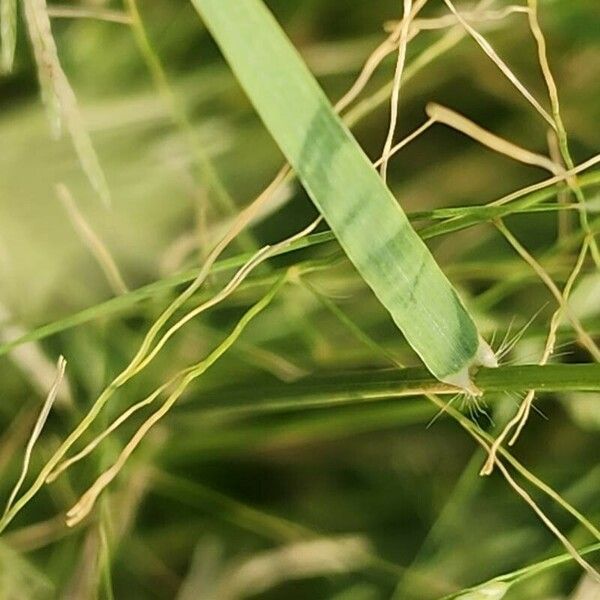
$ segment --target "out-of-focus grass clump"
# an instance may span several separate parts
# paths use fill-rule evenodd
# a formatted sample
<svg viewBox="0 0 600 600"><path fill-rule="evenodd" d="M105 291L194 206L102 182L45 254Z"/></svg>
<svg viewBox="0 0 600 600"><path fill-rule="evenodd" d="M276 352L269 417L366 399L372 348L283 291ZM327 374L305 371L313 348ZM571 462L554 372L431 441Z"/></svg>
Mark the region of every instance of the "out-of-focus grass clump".
<svg viewBox="0 0 600 600"><path fill-rule="evenodd" d="M154 323L201 267L243 209L264 190L284 161L230 72L190 2L168 0L47 4L63 80L49 60L49 38L28 38L27 27L45 10L42 0L24 0L17 5L16 49L13 70L0 78L0 378L0 493L9 500L37 422L43 429L33 451L21 495L103 392L109 401L69 457L103 433L119 415L167 383L166 395L144 405L85 458L32 497L0 536L0 598L254 598L427 599L436 597L591 600L600 589L500 473L479 477L486 455L467 433L497 437L529 390L486 393L477 405L465 401L463 427L457 425L459 398L443 413L421 394L403 395L389 383L385 369L418 365L417 357L321 223L319 232L276 248L280 255L247 263L257 249L292 237L319 216L301 187L289 177L227 247L203 282L177 306L169 325L216 296L241 267L230 294L176 331L148 366L134 364L114 389L102 392L127 367ZM388 162L387 182L464 300L486 337L509 349L502 364L598 362L600 281L592 234L600 231L597 170L564 181L565 156L548 123L457 21L444 1L415 2L423 7L411 25L400 97L396 143L437 116ZM593 157L599 147L600 25L595 0L508 2L455 3L465 21L481 33L553 120L554 116L527 11L536 6L575 166ZM600 399L597 386L584 384L555 393L538 392L526 427L510 451L528 471L511 471L554 525L597 568L600 513ZM401 2L271 1L267 3L334 104L352 86L369 56L399 24ZM344 114L373 162L380 158L388 131L390 94L397 54L394 38L389 52ZM101 473L109 470L140 426L190 374L181 370L200 363L172 410L149 431L85 520L64 516ZM535 206L493 222L500 214L468 211L555 175L560 184ZM60 354L68 361L64 379L50 397ZM557 491L559 503L531 483L530 472ZM489 134L434 108L432 102L462 114ZM51 119L63 121L62 137L52 138ZM584 515L579 521L560 507L566 501ZM0 0L4 28L13 2ZM548 330L555 331L554 352L546 354ZM45 424L38 420L45 400L50 411ZM461 596L459 591L509 573ZM570 293L569 309L555 310Z"/></svg>

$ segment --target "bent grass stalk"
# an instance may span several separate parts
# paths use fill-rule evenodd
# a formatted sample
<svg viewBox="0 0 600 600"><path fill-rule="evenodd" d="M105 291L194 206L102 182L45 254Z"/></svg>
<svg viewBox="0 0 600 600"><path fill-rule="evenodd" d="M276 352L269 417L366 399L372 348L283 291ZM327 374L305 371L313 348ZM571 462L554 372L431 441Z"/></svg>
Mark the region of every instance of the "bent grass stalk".
<svg viewBox="0 0 600 600"><path fill-rule="evenodd" d="M427 20L415 18L425 5L428 0L419 0L413 4L408 16L409 28L405 41L401 39L404 23L404 18L395 24L389 36L368 57L355 82L342 98L335 103L334 108L336 112L341 113L353 102L364 89L378 66L385 58L397 49L401 43L408 44L422 29L418 24ZM365 115L387 100L393 91L394 85L394 79L345 115L343 119L349 127L355 124ZM411 78L432 60L444 52L455 43L454 36L446 36L434 44L407 67L402 69L402 78L404 82ZM490 0L481 0L477 6L481 7L490 4ZM465 36L460 30L455 29L461 38ZM451 44L447 47L447 41L451 39Z"/></svg>
<svg viewBox="0 0 600 600"><path fill-rule="evenodd" d="M413 16L412 11L412 0L403 0L404 13L400 28L398 53L390 102L390 115L388 131L380 161L381 161L380 172L384 183L387 179L387 170L392 146L396 129L399 109L400 91L406 56L410 24Z"/></svg>
<svg viewBox="0 0 600 600"><path fill-rule="evenodd" d="M595 165L600 163L600 155L596 155L573 169L556 176L526 187L506 195L501 198L490 203L466 210L445 221L420 230L420 235L425 239L461 230L483 222L501 218L519 210L530 208L553 196L556 191L552 187L564 181L570 176L581 172ZM580 179L580 186L595 185L600 181L600 171L595 171ZM446 214L450 214L451 209L445 209Z"/></svg>
<svg viewBox="0 0 600 600"><path fill-rule="evenodd" d="M358 76L353 84L340 100L337 101L334 107L339 114L348 107L358 96L363 90L382 61L398 47L400 33L402 28L402 21L400 21L385 40L368 56ZM416 6L424 4L421 0Z"/></svg>
<svg viewBox="0 0 600 600"><path fill-rule="evenodd" d="M472 22L483 22L500 21L513 14L520 13L528 13L528 8L516 5L510 5L503 8L494 10L484 10L462 11L463 18ZM457 18L452 14L448 15L443 15L439 17L420 18L414 20L413 25L421 31L443 29L455 26L458 22ZM391 21L384 24L384 29L387 30L396 26L395 22Z"/></svg>
<svg viewBox="0 0 600 600"><path fill-rule="evenodd" d="M596 362L600 362L600 349L589 334L585 330L580 321L565 301L563 295L552 279L544 269L508 229L500 219L495 222L497 228L520 256L527 262L540 278L550 291L559 305L571 323L578 337L580 343L590 354Z"/></svg>
<svg viewBox="0 0 600 600"><path fill-rule="evenodd" d="M538 19L538 5L537 0L526 0L529 8L529 26L538 48L538 59L547 89L555 125L556 135L558 139L558 146L564 163L571 170L575 164L571 155L567 134L560 112L560 102L558 96L558 90L548 59L548 54L546 50L546 40ZM595 237L591 234L586 205L585 197L575 177L566 180L581 206L580 219L582 228L589 238L591 252L597 267L600 269L600 253Z"/></svg>
<svg viewBox="0 0 600 600"><path fill-rule="evenodd" d="M404 70L403 79L405 83L433 61L450 50L466 37L467 33L462 26L458 25L451 29L419 55ZM343 116L343 121L350 127L354 126L363 118L388 101L393 87L393 81L383 85L376 91L355 106ZM480 0L475 10L481 10L492 4L493 0ZM419 29L413 27L409 35L409 42L418 33Z"/></svg>
<svg viewBox="0 0 600 600"><path fill-rule="evenodd" d="M560 153L567 168L573 169L574 163L569 147L567 134L561 114L558 91L547 56L546 41L538 20L538 5L537 0L528 0L528 12L530 29L537 45L538 53L538 59L544 80L546 84L550 101ZM573 177L566 181L574 193L581 207L580 220L582 228L589 238L591 253L597 267L600 268L600 251L590 229L586 205L586 200L576 178Z"/></svg>
<svg viewBox="0 0 600 600"><path fill-rule="evenodd" d="M19 477L10 495L5 508L4 515L8 513L27 475L32 454L35 445L41 434L55 400L58 394L58 391L64 376L67 362L62 355L58 360L55 380L51 387L45 400L26 447L21 472Z"/></svg>
<svg viewBox="0 0 600 600"><path fill-rule="evenodd" d="M517 483L501 460L495 454L494 459L495 465L513 490L526 502L548 529L560 542L565 548L569 554L595 581L600 582L600 575L589 562L585 560L564 534L558 528L539 506L527 491ZM434 396L427 397L442 409L446 410L475 440L489 456L492 450L487 435L468 419L455 409ZM561 498L560 504L564 507L567 503ZM503 455L508 454L504 450Z"/></svg>
<svg viewBox="0 0 600 600"><path fill-rule="evenodd" d="M458 28L453 28L419 55L414 61L405 68L404 73L404 81L405 83L430 63L444 54L460 42L466 35L462 29ZM366 98L356 104L353 108L342 115L342 119L347 126L351 128L358 123L366 116L388 101L393 87L393 81L385 84Z"/></svg>
<svg viewBox="0 0 600 600"><path fill-rule="evenodd" d="M131 454L137 447L151 428L166 415L186 389L190 383L200 376L218 360L233 344L252 320L269 305L287 279L287 273L277 281L263 298L247 311L224 341L203 360L192 368L183 377L181 381L167 399L163 405L142 424L122 451L114 464L99 477L67 514L67 525L71 527L77 524L89 513L102 490L115 478L124 465Z"/></svg>
<svg viewBox="0 0 600 600"><path fill-rule="evenodd" d="M497 453L492 453L491 447L493 438L480 429L449 404L440 399L430 391L423 389L422 394L440 408L440 412L446 412L464 428L482 447L496 464L508 483L530 506L547 526L563 544L571 557L575 560L589 573L598 578L597 572L583 559L579 553L538 506L524 489L519 486L498 458ZM590 521L549 486L537 478L504 448L499 447L499 451L520 475L552 499L586 528L595 537L600 541L600 532ZM378 352L395 366L400 366L396 359L384 349L341 311L333 302L325 298L324 306L334 314L351 332L358 340ZM311 285L309 288L318 294Z"/></svg>
<svg viewBox="0 0 600 600"><path fill-rule="evenodd" d="M444 0L445 3L463 27L473 38L481 48L513 85L553 129L557 129L554 120L522 83L509 67L500 57L488 41L472 26L466 21L450 0Z"/></svg>
<svg viewBox="0 0 600 600"><path fill-rule="evenodd" d="M214 263L229 243L244 227L261 205L268 200L270 194L278 187L285 175L281 174L262 193L256 200L239 214L230 229L209 255L205 263L190 285L179 295L169 305L152 325L143 340L137 352L129 364L104 390L96 400L86 415L50 458L29 489L0 520L0 532L2 532L15 516L35 495L44 484L46 479L65 455L70 448L90 426L117 389L129 380L137 371L139 365L150 350L153 341L173 314L187 302L200 287L209 274Z"/></svg>
<svg viewBox="0 0 600 600"><path fill-rule="evenodd" d="M186 374L187 370L183 370L167 381L144 399L136 403L124 412L80 451L71 457L58 464L54 470L47 476L46 483L53 483L63 472L88 455L107 437L141 409L150 404L181 377Z"/></svg>
<svg viewBox="0 0 600 600"><path fill-rule="evenodd" d="M567 311L569 295L576 280L582 268L589 246L586 238L578 257L562 293L558 292L561 299L557 299L559 306L552 315L548 334L543 353L539 363L545 366L553 352L556 342L556 334L561 320ZM517 412L514 416L506 425L491 445L489 455L479 474L484 475L490 475L494 466L494 458L499 448L514 428L514 433L509 441L509 445L514 445L527 422L535 395L535 389L530 389L521 403ZM556 287L551 279L535 259L529 255L510 233L507 235L508 230L500 222L499 229L530 265L537 265L537 269L546 276L542 277L544 282L549 281ZM581 325L579 325L593 346L594 344L592 339L585 331Z"/></svg>
<svg viewBox="0 0 600 600"><path fill-rule="evenodd" d="M260 264L269 258L277 254L288 245L299 239L311 233L318 225L321 220L320 216L305 229L285 240L272 246L267 246L258 251L252 259L247 264L243 266L222 291L214 296L209 300L187 314L174 324L164 335L152 350L136 368L136 372L140 371L148 365L158 353L165 344L181 327L201 313L220 302L234 291L251 272L255 268Z"/></svg>
<svg viewBox="0 0 600 600"><path fill-rule="evenodd" d="M266 260L279 252L281 248L310 233L319 223L322 219L318 218L305 229L281 242L272 246L266 246L258 252L236 273L225 287L217 294L188 313L167 330L154 347L136 367L130 375L131 378L143 370L157 355L171 337L189 321L224 300L233 293L256 267ZM156 391L147 398L134 405L120 417L105 431L94 439L81 451L74 456L60 463L47 479L48 483L55 480L57 476L73 464L88 454L111 432L121 425L128 418L155 399L158 393ZM186 369L159 388L158 394L170 386L182 375L186 376Z"/></svg>
<svg viewBox="0 0 600 600"><path fill-rule="evenodd" d="M431 120L448 126L464 134L494 151L509 157L517 161L547 170L554 175L560 175L564 170L547 157L522 148L513 143L486 130L457 112L435 103L427 103L425 111Z"/></svg>
<svg viewBox="0 0 600 600"><path fill-rule="evenodd" d="M559 145L564 162L570 170L575 166L569 150L566 130L561 117L558 90L552 74L547 56L545 39L537 18L537 0L528 0L528 11L530 28L538 48L538 58L544 79L547 87L552 109L552 117L545 110L498 55L486 39L471 26L465 20L455 8L450 0L443 0L464 27L508 79L535 108L557 133ZM590 229L587 214L585 198L575 179L569 179L568 183L573 190L581 206L580 219L583 229L590 240L591 252L597 267L600 268L600 250Z"/></svg>
<svg viewBox="0 0 600 600"><path fill-rule="evenodd" d="M543 354L539 364L544 365L548 362L556 347L556 339L559 327L565 311L565 307L569 301L569 297L583 266L589 247L589 240L586 236L576 262L564 288L562 294L563 301L554 312L550 320L550 325ZM533 400L534 391L530 390L524 402L525 408L523 412L523 416L508 444L509 446L513 446L516 442L527 421Z"/></svg>
<svg viewBox="0 0 600 600"><path fill-rule="evenodd" d="M523 196L532 194L543 189L550 187L568 180L568 178L581 173L600 163L600 154L596 154L580 164L553 177L521 189L506 195L499 199L490 203L489 206L501 206L509 203ZM593 183L598 183L599 179L597 180L594 176ZM595 172L596 176L599 173Z"/></svg>
<svg viewBox="0 0 600 600"><path fill-rule="evenodd" d="M576 262L563 290L562 295L563 301L552 315L546 342L543 354L539 364L542 365L546 364L555 350L558 328L562 319L573 287L582 269L589 247L589 239L586 237ZM509 442L511 446L515 444L528 419L535 391L530 390L528 393L524 402L525 407L523 412L523 416Z"/></svg>

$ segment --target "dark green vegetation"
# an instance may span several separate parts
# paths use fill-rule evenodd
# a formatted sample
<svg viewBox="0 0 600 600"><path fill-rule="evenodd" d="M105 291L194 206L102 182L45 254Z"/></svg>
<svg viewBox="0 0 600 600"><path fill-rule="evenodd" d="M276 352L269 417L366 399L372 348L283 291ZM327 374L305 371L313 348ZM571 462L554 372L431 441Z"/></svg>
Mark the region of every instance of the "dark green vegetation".
<svg viewBox="0 0 600 600"><path fill-rule="evenodd" d="M66 79L49 63L35 63L26 27L35 22L45 59L54 55L39 21L44 2L19 1L14 71L0 77L0 336L0 492L7 501L21 471L28 441L52 382L59 354L67 359L66 378L34 449L20 498L0 524L0 598L259 598L428 599L460 596L460 591L496 577L479 590L462 593L468 599L594 598L600 519L600 371L600 275L593 237L600 229L597 167L590 163L567 188L560 166L586 163L598 150L600 27L595 0L528 2L538 9L568 139L548 134L549 122L556 123L527 14L499 0L487 2L480 13L457 1L457 7L488 40L542 109L543 117L460 25L452 29L445 2L428 0L418 17L421 30L408 42L394 144L428 121L430 101L450 108L506 141L434 122L388 161L387 183L494 349L505 348L500 368L475 374L484 398L449 402L454 392L431 377L346 258L326 226L251 260L258 248L277 244L307 227L318 213L290 174L213 265L157 329L157 319L196 276L235 218L264 190L284 162L190 3L169 1L106 3L86 11L49 3L57 51ZM275 1L267 3L334 104L351 88L367 58L397 24L402 2ZM372 161L380 159L386 138L397 50L393 47L360 94L342 113ZM100 396L103 409L65 456L73 457L125 411L170 381L169 386L49 486L43 482L62 457L55 453ZM478 476L487 457L481 448L499 435L530 387L538 390L527 422L513 448L504 441L492 476ZM171 325L204 303L212 304L239 268L244 278L237 289L181 327L150 362L146 360ZM91 494L64 518L102 472L124 459L93 507ZM151 413L171 409L124 454L123 450ZM52 141L48 117L63 122L64 137ZM151 327L157 330L140 359L130 364ZM0 0L3 27L13 2ZM41 105L37 70L40 76L49 111ZM548 188L527 188L559 174ZM544 356L549 330L554 348ZM569 294L570 307L555 311Z"/></svg>

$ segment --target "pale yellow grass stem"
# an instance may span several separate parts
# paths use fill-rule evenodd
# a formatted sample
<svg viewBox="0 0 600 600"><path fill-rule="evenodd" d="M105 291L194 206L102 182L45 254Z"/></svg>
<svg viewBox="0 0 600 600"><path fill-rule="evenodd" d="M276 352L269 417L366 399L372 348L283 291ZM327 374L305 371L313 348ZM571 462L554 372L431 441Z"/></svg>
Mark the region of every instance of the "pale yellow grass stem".
<svg viewBox="0 0 600 600"><path fill-rule="evenodd" d="M567 134L561 115L558 89L549 64L545 38L538 21L538 5L537 0L528 0L530 28L537 45L538 53L538 59L544 80L546 84L551 105L560 151L566 167L570 169L574 168L574 162L570 153ZM596 267L600 269L600 250L590 228L587 214L585 196L574 177L567 180L581 207L579 216L582 228L589 238L591 254L595 262Z"/></svg>
<svg viewBox="0 0 600 600"><path fill-rule="evenodd" d="M519 13L524 14L528 13L528 8L517 5L511 5L495 10L475 10L462 13L463 18L470 22L483 22L500 21L513 14ZM451 14L449 15L443 15L439 17L420 18L413 20L413 27L421 31L443 29L454 26L459 22L455 15ZM399 21L389 21L384 24L384 31L392 31L398 27Z"/></svg>
<svg viewBox="0 0 600 600"><path fill-rule="evenodd" d="M547 143L551 159L557 164L564 166L563 158L560 151L558 138L555 130L549 128L547 132ZM559 242L565 238L569 233L570 229L570 215L564 210L559 210L557 217L557 236ZM569 204L568 193L568 188L561 186L557 192L557 199L560 206L565 207Z"/></svg>
<svg viewBox="0 0 600 600"><path fill-rule="evenodd" d="M399 46L403 29L404 19L396 23L390 34L367 58L357 78L350 88L334 106L335 110L339 113L355 100L365 87L380 63ZM417 0L414 4L407 19L409 28L413 19L423 7L428 0ZM408 42L419 32L410 28L408 36Z"/></svg>
<svg viewBox="0 0 600 600"><path fill-rule="evenodd" d="M579 565L597 581L600 581L600 575L581 555L566 537L536 503L528 492L516 482L506 467L501 461L498 456L494 454L494 461L498 469L512 489L530 506L544 524L555 536ZM427 397L441 409L445 410L465 429L490 456L490 446L484 437L484 433L477 429L475 425L454 408L446 405L443 401L433 395ZM529 474L527 470L522 467L518 471L525 474L528 479L537 485L538 480ZM560 502L564 506L564 501Z"/></svg>
<svg viewBox="0 0 600 600"><path fill-rule="evenodd" d="M5 516L10 510L16 498L27 475L34 447L41 434L55 400L66 369L66 360L60 355L57 365L57 372L55 380L47 395L26 447L21 472L19 477L9 497L4 513Z"/></svg>
<svg viewBox="0 0 600 600"><path fill-rule="evenodd" d="M584 329L581 323L565 301L561 292L547 272L539 263L522 245L501 221L497 221L496 226L515 250L532 268L548 288L558 303L563 309L578 336L579 342L584 346L597 362L600 362L600 350L594 341Z"/></svg>
<svg viewBox="0 0 600 600"><path fill-rule="evenodd" d="M544 169L555 175L561 174L564 170L561 166L556 164L548 157L532 152L517 145L488 131L457 112L436 103L430 103L426 105L426 113L431 119L455 129L494 151L509 157L517 161Z"/></svg>
<svg viewBox="0 0 600 600"><path fill-rule="evenodd" d="M295 241L310 234L314 230L321 220L320 216L303 230L287 239L272 246L266 246L258 252L236 272L230 281L220 292L185 315L164 334L153 349L137 367L132 376L147 366L171 337L189 321L208 309L222 301L232 294L252 271L261 263ZM82 450L73 456L59 464L48 476L46 480L49 483L53 481L65 470L89 454L113 431L139 410L149 404L165 390L197 367L191 367L183 370L157 389L148 397L132 406L119 417L105 430L95 438Z"/></svg>
<svg viewBox="0 0 600 600"><path fill-rule="evenodd" d="M528 419L536 390L528 391L517 412L506 425L491 446L488 457L480 472L481 475L489 475L493 469L495 457L501 445L514 428L515 430L509 442L511 446L515 444ZM561 295L562 301L552 316L549 330L544 350L539 365L545 365L553 353L556 341L556 334L562 318L574 283L582 268L589 245L585 240L575 265L569 277Z"/></svg>
<svg viewBox="0 0 600 600"><path fill-rule="evenodd" d="M87 222L75 202L72 195L66 185L61 183L56 186L56 194L63 205L75 230L83 242L97 261L115 295L120 295L128 292L129 290L115 261L104 243Z"/></svg>
<svg viewBox="0 0 600 600"><path fill-rule="evenodd" d="M390 103L390 118L388 131L381 158L381 162L380 171L382 179L386 182L387 176L387 168L397 124L401 84L406 57L412 6L412 0L403 0L404 12L400 34L398 54Z"/></svg>
<svg viewBox="0 0 600 600"><path fill-rule="evenodd" d="M527 89L503 60L499 56L488 41L471 25L462 16L456 9L450 0L444 0L445 3L461 24L494 63L513 85L549 124L552 128L556 128L554 120L531 93Z"/></svg>
<svg viewBox="0 0 600 600"><path fill-rule="evenodd" d="M594 166L600 163L600 154L597 154L579 165L551 178L545 180L520 189L490 203L489 206L498 206L506 204L521 197L525 196L562 182L566 181L569 177L585 171Z"/></svg>
<svg viewBox="0 0 600 600"><path fill-rule="evenodd" d="M58 137L63 124L69 132L74 148L82 168L92 186L106 205L110 204L110 194L106 180L79 108L75 94L60 63L56 45L52 35L50 19L45 0L24 0L23 4L26 23L36 62L42 97L48 111L51 125L54 132Z"/></svg>
<svg viewBox="0 0 600 600"><path fill-rule="evenodd" d="M67 525L71 527L77 524L88 515L100 493L105 489L121 470L130 456L154 425L160 421L170 410L192 381L201 375L221 357L239 337L249 322L269 305L287 278L287 274L278 280L265 296L249 309L225 340L202 361L189 370L176 388L169 396L162 406L143 423L126 445L113 465L98 477L92 486L82 495L80 499L67 513Z"/></svg>

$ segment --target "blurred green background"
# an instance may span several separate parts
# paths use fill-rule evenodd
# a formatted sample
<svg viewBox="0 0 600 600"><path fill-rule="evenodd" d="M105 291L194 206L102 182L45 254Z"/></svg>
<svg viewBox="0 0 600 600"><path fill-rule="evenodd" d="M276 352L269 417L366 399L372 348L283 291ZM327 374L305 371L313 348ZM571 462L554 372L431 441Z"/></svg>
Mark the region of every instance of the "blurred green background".
<svg viewBox="0 0 600 600"><path fill-rule="evenodd" d="M276 302L249 327L237 345L189 389L173 412L151 433L85 524L68 530L61 515L114 458L136 424L112 435L96 454L38 495L0 539L0 598L336 598L341 599L436 598L561 552L562 548L500 476L481 479L477 474L484 457L463 430L445 416L426 428L437 409L420 397L309 408L301 403L305 378L327 399L329 385L344 382L344 374L391 367L386 355L363 343L308 287L288 284ZM207 189L185 138L154 85L129 25L92 18L53 18L52 28L63 67L76 94L112 195L112 207L104 207L82 173L68 135L53 141L39 93L35 66L21 13L14 73L0 77L0 297L2 341L111 299L111 290L91 254L87 251L55 194L56 183L67 183L83 216L109 249L131 290L197 266L236 212L257 197L283 160L223 61L190 3L179 0L140 0L139 9L152 46L162 62L177 103L191 121L194 138L210 159L238 208L224 209ZM70 397L59 399L33 457L32 471L36 473L97 395L133 355L150 324L174 295L172 287L108 316L100 315L0 358L0 489L7 497L18 475L24 446L48 386L47 370L61 352L66 358ZM536 362L554 303L547 290L490 224L434 239L428 244L487 334L504 335L512 319L518 329L540 310L510 360ZM546 125L469 37L465 38L409 80L402 90L398 140L425 121L425 103L435 101L457 110L493 132L536 152L547 153ZM485 203L545 177L544 173L493 153L448 127L434 126L391 161L388 184L407 212ZM349 88L370 52L386 37L383 24L401 17L400 1L275 0L267 2L333 102ZM595 523L600 519L600 457L598 395L541 396L542 417L534 414L514 454ZM540 14L576 163L594 155L600 142L600 16L596 0L540 0ZM147 370L118 393L94 431L185 366L205 355L229 332L246 308L263 294L266 268L223 305L189 324ZM275 259L270 269L319 258L326 266L305 278L389 353L408 365L419 362L376 301L332 242ZM526 15L516 14L478 26L537 98L547 97ZM578 248L556 249L557 214L549 211L507 219L512 232L545 264L556 283L564 283ZM307 225L317 213L298 184L290 184L274 209L251 228L256 245L276 242ZM598 598L577 567L567 564L527 580L507 592L506 599ZM373 160L379 156L388 129L388 101L360 119L354 133ZM588 264L575 303L592 335L600 332L598 279ZM481 426L492 432L515 410L516 397L486 398L494 425L480 415ZM540 504L578 547L591 540L543 496ZM408 46L409 66L446 32L424 30ZM361 97L367 97L392 79L395 61L392 55L382 63ZM290 385L300 393L297 407L261 411L261 401L285 396ZM589 359L577 346L565 345L559 360L585 363ZM448 14L442 1L429 0L422 17ZM85 5L127 13L127 5L99 0ZM212 276L202 298L220 288L230 274ZM234 257L248 248L240 238L226 254ZM560 342L573 340L567 329Z"/></svg>

